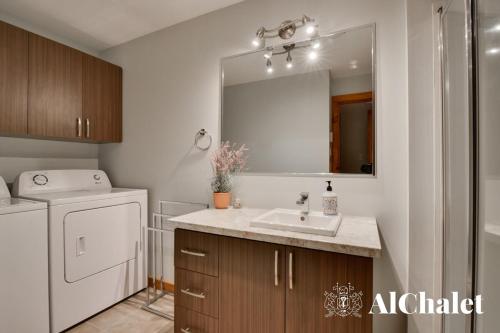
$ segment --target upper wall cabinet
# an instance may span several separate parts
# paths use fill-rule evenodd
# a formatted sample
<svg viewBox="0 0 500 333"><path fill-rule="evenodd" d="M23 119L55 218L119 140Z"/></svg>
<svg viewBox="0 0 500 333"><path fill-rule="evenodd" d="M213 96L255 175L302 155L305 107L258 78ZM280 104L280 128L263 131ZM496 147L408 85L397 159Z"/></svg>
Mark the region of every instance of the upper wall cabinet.
<svg viewBox="0 0 500 333"><path fill-rule="evenodd" d="M28 106L28 133L33 136L72 139L82 137L82 53L76 50L37 35L29 34L29 83Z"/></svg>
<svg viewBox="0 0 500 333"><path fill-rule="evenodd" d="M120 142L122 138L122 71L119 67L59 43L15 27L0 21L0 135L22 136L90 142Z"/></svg>
<svg viewBox="0 0 500 333"><path fill-rule="evenodd" d="M27 135L27 107L28 85L28 32L0 21L0 133L7 135Z"/></svg>
<svg viewBox="0 0 500 333"><path fill-rule="evenodd" d="M84 55L83 60L83 113L85 138L93 141L104 142L120 142L122 139L122 69L119 67L92 56Z"/></svg>

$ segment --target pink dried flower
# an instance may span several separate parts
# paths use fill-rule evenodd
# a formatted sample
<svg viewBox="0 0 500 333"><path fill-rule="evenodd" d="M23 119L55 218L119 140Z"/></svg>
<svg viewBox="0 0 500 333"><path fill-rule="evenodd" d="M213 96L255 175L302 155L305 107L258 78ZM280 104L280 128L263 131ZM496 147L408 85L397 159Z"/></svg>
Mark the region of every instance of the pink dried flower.
<svg viewBox="0 0 500 333"><path fill-rule="evenodd" d="M216 176L218 175L227 174L232 175L237 173L243 171L246 165L248 157L247 153L248 149L244 143L238 147L236 143L231 144L227 141L222 143L220 147L215 151L213 153L211 157L211 161L214 172Z"/></svg>

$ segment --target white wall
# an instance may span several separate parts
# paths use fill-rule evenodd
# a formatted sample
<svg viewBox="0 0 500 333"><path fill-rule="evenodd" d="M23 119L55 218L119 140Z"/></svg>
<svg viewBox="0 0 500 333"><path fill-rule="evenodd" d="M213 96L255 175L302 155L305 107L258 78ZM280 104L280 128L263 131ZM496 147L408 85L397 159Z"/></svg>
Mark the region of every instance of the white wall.
<svg viewBox="0 0 500 333"><path fill-rule="evenodd" d="M347 94L355 93L372 91L372 74L366 74L364 75L359 75L347 77L336 77L332 78L331 86L331 95L333 96Z"/></svg>
<svg viewBox="0 0 500 333"><path fill-rule="evenodd" d="M437 14L434 13L432 0L407 0L408 48L408 54L409 126L410 171L409 242L409 288L411 292L425 291L428 297L440 298L439 269L439 252L441 245L440 237L439 218L440 196L438 190L440 183L438 168L439 164L440 131L440 109L435 109L436 93L440 89L439 82L435 83L435 73L439 72L436 62L435 37L433 16ZM439 322L438 316L420 315L409 316L409 332L438 332Z"/></svg>
<svg viewBox="0 0 500 333"><path fill-rule="evenodd" d="M239 143L244 143L249 147L250 151L247 168L250 172L273 173L291 172L306 173L329 172L330 102L330 75L328 69L304 74L293 75L224 87L223 133L222 140Z"/></svg>
<svg viewBox="0 0 500 333"><path fill-rule="evenodd" d="M208 153L193 150L193 135L201 128L206 128L217 140L219 128L219 80L220 58L249 50L249 43L259 26L273 26L286 19L299 16L304 13L316 18L323 33L374 22L377 24L377 94L376 145L377 177L337 177L334 190L340 195L340 209L347 214L370 215L377 217L384 248L382 258L375 260L375 291L407 289L408 283L408 137L406 25L405 1L393 0L370 1L356 0L265 1L261 0L248 0L242 3L154 33L109 50L105 53L106 57L124 67L124 143L103 145L99 149L100 166L109 173L116 185L145 187L150 190L151 211L159 199L198 201L209 201L210 197ZM311 204L314 209L320 209L320 196L324 189L324 177L283 177L243 176L238 179L237 194L246 206L291 207L300 191L310 191L312 198ZM396 315L375 319L375 332L404 332L405 321Z"/></svg>

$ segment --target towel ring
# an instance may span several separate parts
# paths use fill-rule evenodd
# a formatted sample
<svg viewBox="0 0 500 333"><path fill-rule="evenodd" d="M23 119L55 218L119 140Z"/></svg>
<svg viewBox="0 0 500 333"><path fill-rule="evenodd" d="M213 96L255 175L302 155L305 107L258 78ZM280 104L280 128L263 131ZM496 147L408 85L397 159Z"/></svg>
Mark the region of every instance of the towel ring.
<svg viewBox="0 0 500 333"><path fill-rule="evenodd" d="M197 149L204 151L208 150L211 146L212 142L212 137L205 129L201 129L196 133L195 137L195 141L194 144ZM208 145L204 146L200 146L200 145L199 141L204 137L208 138Z"/></svg>

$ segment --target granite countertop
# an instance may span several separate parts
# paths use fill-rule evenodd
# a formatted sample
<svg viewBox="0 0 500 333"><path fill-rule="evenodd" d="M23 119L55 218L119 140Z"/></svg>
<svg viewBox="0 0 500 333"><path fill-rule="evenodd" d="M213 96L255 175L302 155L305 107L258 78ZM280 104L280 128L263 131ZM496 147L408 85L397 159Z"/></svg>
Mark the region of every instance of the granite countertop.
<svg viewBox="0 0 500 333"><path fill-rule="evenodd" d="M261 209L242 208L244 209L231 209L221 210L211 209L203 210L169 219L166 225L171 229L179 228L189 230L266 242L334 252L367 257L380 257L381 246L376 219L371 217L343 216L341 224L335 237L323 236L296 232L275 230L250 226L250 221L269 210Z"/></svg>

